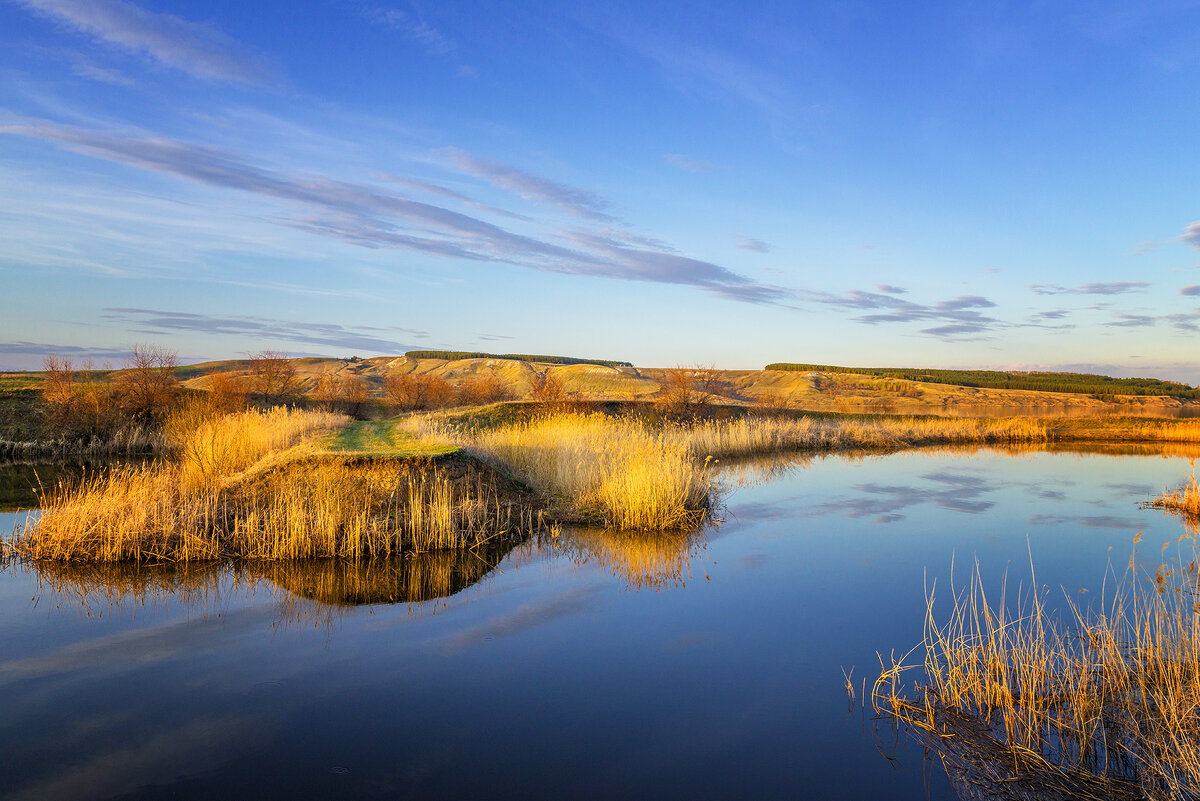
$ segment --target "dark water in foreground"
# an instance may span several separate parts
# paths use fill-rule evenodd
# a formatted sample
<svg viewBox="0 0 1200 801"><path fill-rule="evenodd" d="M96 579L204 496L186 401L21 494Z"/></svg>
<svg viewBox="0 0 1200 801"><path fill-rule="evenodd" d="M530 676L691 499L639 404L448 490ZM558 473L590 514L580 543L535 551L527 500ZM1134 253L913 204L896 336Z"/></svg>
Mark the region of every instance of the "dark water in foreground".
<svg viewBox="0 0 1200 801"><path fill-rule="evenodd" d="M790 468L748 468L733 477L750 481L730 492L725 524L696 536L668 538L581 532L476 557L375 565L365 572L330 564L154 571L46 571L11 564L0 576L0 799L153 798L954 798L943 770L844 695L843 668L870 685L878 669L877 651L907 650L921 637L924 573L945 583L953 557L962 577L976 558L986 582L1027 579L1030 554L1052 598L1098 587L1108 562L1123 571L1136 532L1145 531L1137 558L1155 566L1164 542L1173 554L1181 524L1137 504L1189 472L1183 457L976 452L910 453L862 459L833 457ZM0 530L10 530L15 515L2 514Z"/></svg>

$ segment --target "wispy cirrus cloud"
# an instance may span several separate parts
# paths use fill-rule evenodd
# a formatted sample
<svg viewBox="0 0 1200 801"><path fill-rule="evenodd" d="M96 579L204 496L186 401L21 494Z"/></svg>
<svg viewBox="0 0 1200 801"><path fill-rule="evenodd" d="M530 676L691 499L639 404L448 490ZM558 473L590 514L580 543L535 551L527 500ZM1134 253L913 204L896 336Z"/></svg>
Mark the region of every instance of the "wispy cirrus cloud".
<svg viewBox="0 0 1200 801"><path fill-rule="evenodd" d="M1179 294L1185 296L1196 296L1200 295L1200 284L1193 284L1179 288Z"/></svg>
<svg viewBox="0 0 1200 801"><path fill-rule="evenodd" d="M26 341L0 342L0 363L7 369L31 369L39 367L44 356L52 354L78 361L89 360L98 363L119 362L130 356L128 347L78 346Z"/></svg>
<svg viewBox="0 0 1200 801"><path fill-rule="evenodd" d="M671 165L675 167L686 171L699 173L710 172L716 169L715 165L711 163L694 159L682 154L672 153L664 154L664 159Z"/></svg>
<svg viewBox="0 0 1200 801"><path fill-rule="evenodd" d="M558 231L553 235L562 242L515 232L466 213L387 192L372 185L310 174L290 173L259 166L239 154L222 149L160 137L100 131L40 122L1 126L0 132L55 142L68 150L168 175L210 187L245 192L298 206L303 212L275 218L281 225L371 248L397 248L464 260L509 264L550 272L692 286L737 300L756 303L781 302L790 294L782 288L761 284L714 263L684 256L660 241L614 228L591 231ZM511 181L515 192L522 186L544 198L558 197L562 204L584 210L598 208L602 202L593 195L473 158L463 164L484 165L498 184ZM608 219L597 211L593 218Z"/></svg>
<svg viewBox="0 0 1200 801"><path fill-rule="evenodd" d="M1186 242L1194 248L1200 250L1200 219L1187 225L1181 237L1182 241Z"/></svg>
<svg viewBox="0 0 1200 801"><path fill-rule="evenodd" d="M1109 327L1131 328L1148 327L1157 324L1160 318L1152 315L1139 314L1135 313L1122 313L1103 324Z"/></svg>
<svg viewBox="0 0 1200 801"><path fill-rule="evenodd" d="M933 321L942 323L919 332L945 340L968 338L980 338L1003 324L999 319L982 314L979 309L993 308L997 305L989 299L979 296L962 296L930 304L921 304L885 293L852 290L842 294L811 292L805 293L812 301L837 308L867 312L854 318L858 322L873 325L883 323L907 323L923 321Z"/></svg>
<svg viewBox="0 0 1200 801"><path fill-rule="evenodd" d="M169 13L149 11L125 0L14 0L20 5L103 42L150 58L163 65L203 79L252 84L268 83L273 80L272 71L260 60L244 52L233 40L211 26L190 21Z"/></svg>
<svg viewBox="0 0 1200 801"><path fill-rule="evenodd" d="M411 13L395 8L388 8L371 5L359 6L358 12L367 20L373 24L398 33L406 39L416 43L435 55L444 55L454 52L457 48L456 42L431 25L416 12Z"/></svg>
<svg viewBox="0 0 1200 801"><path fill-rule="evenodd" d="M1078 294L1083 295L1113 295L1140 292L1151 286L1149 282L1141 281L1115 281L1113 282L1095 282L1082 284L1074 287L1067 287L1057 284L1035 284L1028 287L1037 294L1044 295Z"/></svg>
<svg viewBox="0 0 1200 801"><path fill-rule="evenodd" d="M269 339L387 353L395 353L414 348L411 343L404 343L390 337L402 334L417 339L426 338L427 332L411 329L316 323L254 316L213 315L139 308L114 307L105 309L101 318L111 323L124 324L134 331L155 334L163 334L185 331L216 335L225 334L252 337L257 341Z"/></svg>
<svg viewBox="0 0 1200 801"><path fill-rule="evenodd" d="M374 176L418 192L458 201L471 208L526 222L532 221L532 217L480 202L460 192L441 185L387 173L381 173Z"/></svg>
<svg viewBox="0 0 1200 801"><path fill-rule="evenodd" d="M607 201L590 191L564 185L514 167L478 157L457 148L446 148L439 152L447 161L462 171L483 179L495 186L524 198L550 203L578 216L606 222L616 221L606 211L609 205Z"/></svg>
<svg viewBox="0 0 1200 801"><path fill-rule="evenodd" d="M774 248L771 244L763 240L738 233L736 247L741 249L759 253L765 253L769 252Z"/></svg>

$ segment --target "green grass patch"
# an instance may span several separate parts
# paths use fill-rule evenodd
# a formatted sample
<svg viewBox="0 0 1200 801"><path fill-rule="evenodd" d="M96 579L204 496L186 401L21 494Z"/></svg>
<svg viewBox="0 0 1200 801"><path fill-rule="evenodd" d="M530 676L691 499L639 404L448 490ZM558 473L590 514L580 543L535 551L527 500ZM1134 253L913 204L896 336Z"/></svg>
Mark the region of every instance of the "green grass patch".
<svg viewBox="0 0 1200 801"><path fill-rule="evenodd" d="M423 440L400 428L396 421L359 421L329 435L319 444L323 452L335 455L400 458L443 455L460 449L456 446Z"/></svg>

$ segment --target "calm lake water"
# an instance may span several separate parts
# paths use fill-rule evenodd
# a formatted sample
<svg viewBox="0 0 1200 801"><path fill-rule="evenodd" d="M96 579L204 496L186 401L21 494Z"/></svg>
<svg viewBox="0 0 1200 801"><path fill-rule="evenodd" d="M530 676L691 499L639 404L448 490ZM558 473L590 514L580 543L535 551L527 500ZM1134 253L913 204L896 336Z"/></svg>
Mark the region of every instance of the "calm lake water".
<svg viewBox="0 0 1200 801"><path fill-rule="evenodd" d="M938 799L956 797L940 765L861 708L861 681L878 673L877 651L906 651L922 637L925 576L945 587L953 561L961 583L976 560L988 586L1028 580L1030 555L1052 599L1098 590L1107 565L1123 573L1137 532L1146 532L1135 558L1154 569L1165 542L1173 555L1182 524L1137 504L1188 476L1187 456L980 451L830 458L735 468L724 523L692 537L651 537L584 531L475 557L376 565L364 573L333 564L75 572L9 565L0 581L0 799L162 798L755 798ZM847 702L842 673L852 670L860 701ZM11 530L17 514L0 514L0 530Z"/></svg>

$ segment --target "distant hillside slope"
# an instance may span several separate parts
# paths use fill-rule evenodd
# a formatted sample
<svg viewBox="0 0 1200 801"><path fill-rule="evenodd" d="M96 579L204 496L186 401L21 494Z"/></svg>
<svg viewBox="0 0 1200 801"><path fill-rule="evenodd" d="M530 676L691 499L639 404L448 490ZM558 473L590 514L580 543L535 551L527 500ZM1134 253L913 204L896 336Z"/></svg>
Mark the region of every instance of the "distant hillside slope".
<svg viewBox="0 0 1200 801"><path fill-rule="evenodd" d="M534 379L544 374L558 378L566 391L588 400L630 400L649 396L658 391L660 383L641 377L635 367L578 360L571 362L545 362L504 357L474 357L457 359L406 356L398 357L379 357L364 359L305 358L294 360L302 392L310 392L323 374L338 376L355 375L367 380L374 395L381 396L384 378L389 374L430 374L447 380L453 385L472 379L494 377L500 379L515 399L529 397ZM243 376L249 372L249 362L241 360L194 365L180 370L185 386L200 389L208 389L208 375L221 371Z"/></svg>
<svg viewBox="0 0 1200 801"><path fill-rule="evenodd" d="M944 384L966 387L1095 395L1160 396L1191 399L1200 399L1200 390L1185 384L1157 379L1139 378L1118 378L1086 373L924 369L918 368L872 368L790 363L775 363L765 366L767 371L781 371L864 375L880 378L892 378L918 382Z"/></svg>
<svg viewBox="0 0 1200 801"><path fill-rule="evenodd" d="M716 404L753 405L814 411L985 416L1024 414L1085 416L1112 415L1200 416L1200 391L1179 383L1146 379L1118 379L1080 374L1015 373L887 368L856 368L811 364L771 364L764 370L700 370ZM400 356L343 359L315 357L292 359L300 394L313 394L323 376L362 378L371 398L385 402L384 382L389 375L428 375L442 378L455 389L496 379L511 400L531 399L535 380L546 375L557 379L571 396L588 401L646 401L656 396L677 368L642 368L563 357L549 357L557 361L526 360L513 356L427 357L424 350ZM9 421L7 439L31 436L15 424L22 420L31 425L40 421L40 372L0 375L0 388L9 388L11 397L0 395L0 422ZM249 359L201 363L178 368L176 372L186 388L208 390L216 373L246 376L252 368ZM120 370L95 375L101 380L115 380ZM443 356L457 353L436 351Z"/></svg>

